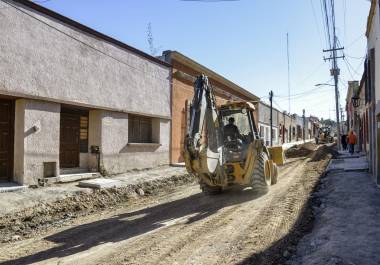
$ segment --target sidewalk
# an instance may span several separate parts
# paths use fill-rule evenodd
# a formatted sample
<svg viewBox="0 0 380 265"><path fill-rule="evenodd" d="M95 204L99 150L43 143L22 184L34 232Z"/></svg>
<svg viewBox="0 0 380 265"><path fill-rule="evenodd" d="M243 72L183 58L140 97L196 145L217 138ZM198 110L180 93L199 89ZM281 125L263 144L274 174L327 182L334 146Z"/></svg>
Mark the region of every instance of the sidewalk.
<svg viewBox="0 0 380 265"><path fill-rule="evenodd" d="M339 158L333 160L327 170L327 174L321 181L320 189L314 196L319 205L314 207L315 221L312 231L301 240L297 248L296 255L291 258L287 264L337 264L341 265L368 264L380 264L380 189L377 188L368 171L368 163L366 157L361 154L352 156L342 153Z"/></svg>
<svg viewBox="0 0 380 265"><path fill-rule="evenodd" d="M12 192L0 193L0 217L10 213L18 212L24 209L33 207L42 203L47 203L51 204L56 201L71 197L85 193L93 193L93 188L83 188L78 185L81 182L71 182L73 183L58 184L54 184L50 186L34 189L28 188ZM137 171L116 175L109 178L100 178L89 181L96 184L98 180L105 181L113 180L112 185L118 188L128 187L132 190L137 189L144 185L154 185L161 182L164 183L171 181L180 181L189 177L184 168L166 166L153 169Z"/></svg>

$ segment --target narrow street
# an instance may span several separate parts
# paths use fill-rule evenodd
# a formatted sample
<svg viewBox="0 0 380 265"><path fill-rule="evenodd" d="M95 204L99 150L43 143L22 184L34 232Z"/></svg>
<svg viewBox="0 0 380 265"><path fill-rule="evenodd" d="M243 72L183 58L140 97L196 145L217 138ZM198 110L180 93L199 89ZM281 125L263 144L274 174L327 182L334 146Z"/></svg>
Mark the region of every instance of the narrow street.
<svg viewBox="0 0 380 265"><path fill-rule="evenodd" d="M260 196L248 190L240 191L229 191L217 196L206 196L201 194L197 184L178 187L169 193L164 193L139 200L132 204L127 204L75 220L72 225L53 229L46 234L22 241L1 245L0 264L208 264L231 264L236 263L275 264L288 255L284 251L289 252L310 223L310 208L303 208L310 201L310 196L329 160L312 161L304 158L296 158L281 168L278 184L274 185L267 194Z"/></svg>

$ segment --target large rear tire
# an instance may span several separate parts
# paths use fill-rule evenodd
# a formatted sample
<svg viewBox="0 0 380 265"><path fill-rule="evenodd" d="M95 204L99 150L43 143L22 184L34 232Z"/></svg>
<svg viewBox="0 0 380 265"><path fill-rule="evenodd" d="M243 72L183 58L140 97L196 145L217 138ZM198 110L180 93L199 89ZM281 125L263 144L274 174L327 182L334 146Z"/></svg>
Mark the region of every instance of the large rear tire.
<svg viewBox="0 0 380 265"><path fill-rule="evenodd" d="M265 174L266 170L270 170L269 168L265 169L265 167L269 165L268 164L267 162L269 158L266 152L261 152L257 161L255 167L252 179L252 188L255 192L262 193L267 193L271 184L271 178L270 174Z"/></svg>
<svg viewBox="0 0 380 265"><path fill-rule="evenodd" d="M200 187L202 191L205 195L216 195L221 193L222 192L222 188L217 186L210 186L205 183L201 182L203 183L200 183Z"/></svg>

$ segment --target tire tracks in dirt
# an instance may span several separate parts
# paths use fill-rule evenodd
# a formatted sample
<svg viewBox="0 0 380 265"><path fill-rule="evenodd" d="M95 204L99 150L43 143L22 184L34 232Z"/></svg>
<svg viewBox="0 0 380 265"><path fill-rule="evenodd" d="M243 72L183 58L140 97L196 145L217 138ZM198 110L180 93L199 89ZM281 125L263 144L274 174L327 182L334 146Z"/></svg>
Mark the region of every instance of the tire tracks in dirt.
<svg viewBox="0 0 380 265"><path fill-rule="evenodd" d="M98 213L73 223L71 227L58 229L50 232L47 236L1 246L0 260L13 260L2 264L29 264L33 262L40 264L184 264L274 264L282 258L282 254L287 244L294 244L293 240L289 235L299 222L310 195L328 161L313 162L303 159L297 159L281 168L278 184L271 187L268 193L260 197L248 190L238 192L230 191L218 196L205 196L199 192L199 188L193 185L182 186L175 189L171 193L148 197L135 205L127 205L105 213ZM12 254L5 252L12 250ZM299 236L296 230L295 237Z"/></svg>

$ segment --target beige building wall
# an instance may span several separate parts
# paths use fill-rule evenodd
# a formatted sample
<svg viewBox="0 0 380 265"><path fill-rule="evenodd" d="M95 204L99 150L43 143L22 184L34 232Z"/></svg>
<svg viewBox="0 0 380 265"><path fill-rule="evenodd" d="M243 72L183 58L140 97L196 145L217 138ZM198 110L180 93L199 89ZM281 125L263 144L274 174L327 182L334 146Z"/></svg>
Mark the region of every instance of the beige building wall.
<svg viewBox="0 0 380 265"><path fill-rule="evenodd" d="M152 122L152 138L154 143L128 143L128 114L107 111L103 111L101 114L101 141L100 148L102 153L100 162L103 173L108 174L116 174L125 172L132 169L151 168L160 165L169 164L170 121L165 119L154 118Z"/></svg>
<svg viewBox="0 0 380 265"><path fill-rule="evenodd" d="M34 100L21 99L16 101L15 130L15 153L14 164L15 180L20 183L26 185L38 184L38 179L42 179L45 175L54 173L55 176L59 174L59 151L60 117L60 104Z"/></svg>
<svg viewBox="0 0 380 265"><path fill-rule="evenodd" d="M31 97L49 101L57 101L61 103L79 105L94 108L170 118L170 67L148 59L136 53L91 35L29 8L14 2L11 3L16 5L30 16L0 1L0 73L0 94L22 97Z"/></svg>
<svg viewBox="0 0 380 265"><path fill-rule="evenodd" d="M41 7L35 8L33 3L22 4L10 1L17 9L0 0L0 95L16 99L14 153L14 180L23 184L37 184L40 178L56 176L63 172L59 166L60 146L60 129L61 107L77 110L89 110L88 147L95 145L100 147L101 164L105 172L110 174L121 173L130 169L147 168L169 163L169 150L171 107L171 70L170 65L138 50ZM152 118L153 143L133 144L128 143L128 117L131 114ZM98 172L98 160L96 155L80 150L79 168Z"/></svg>

